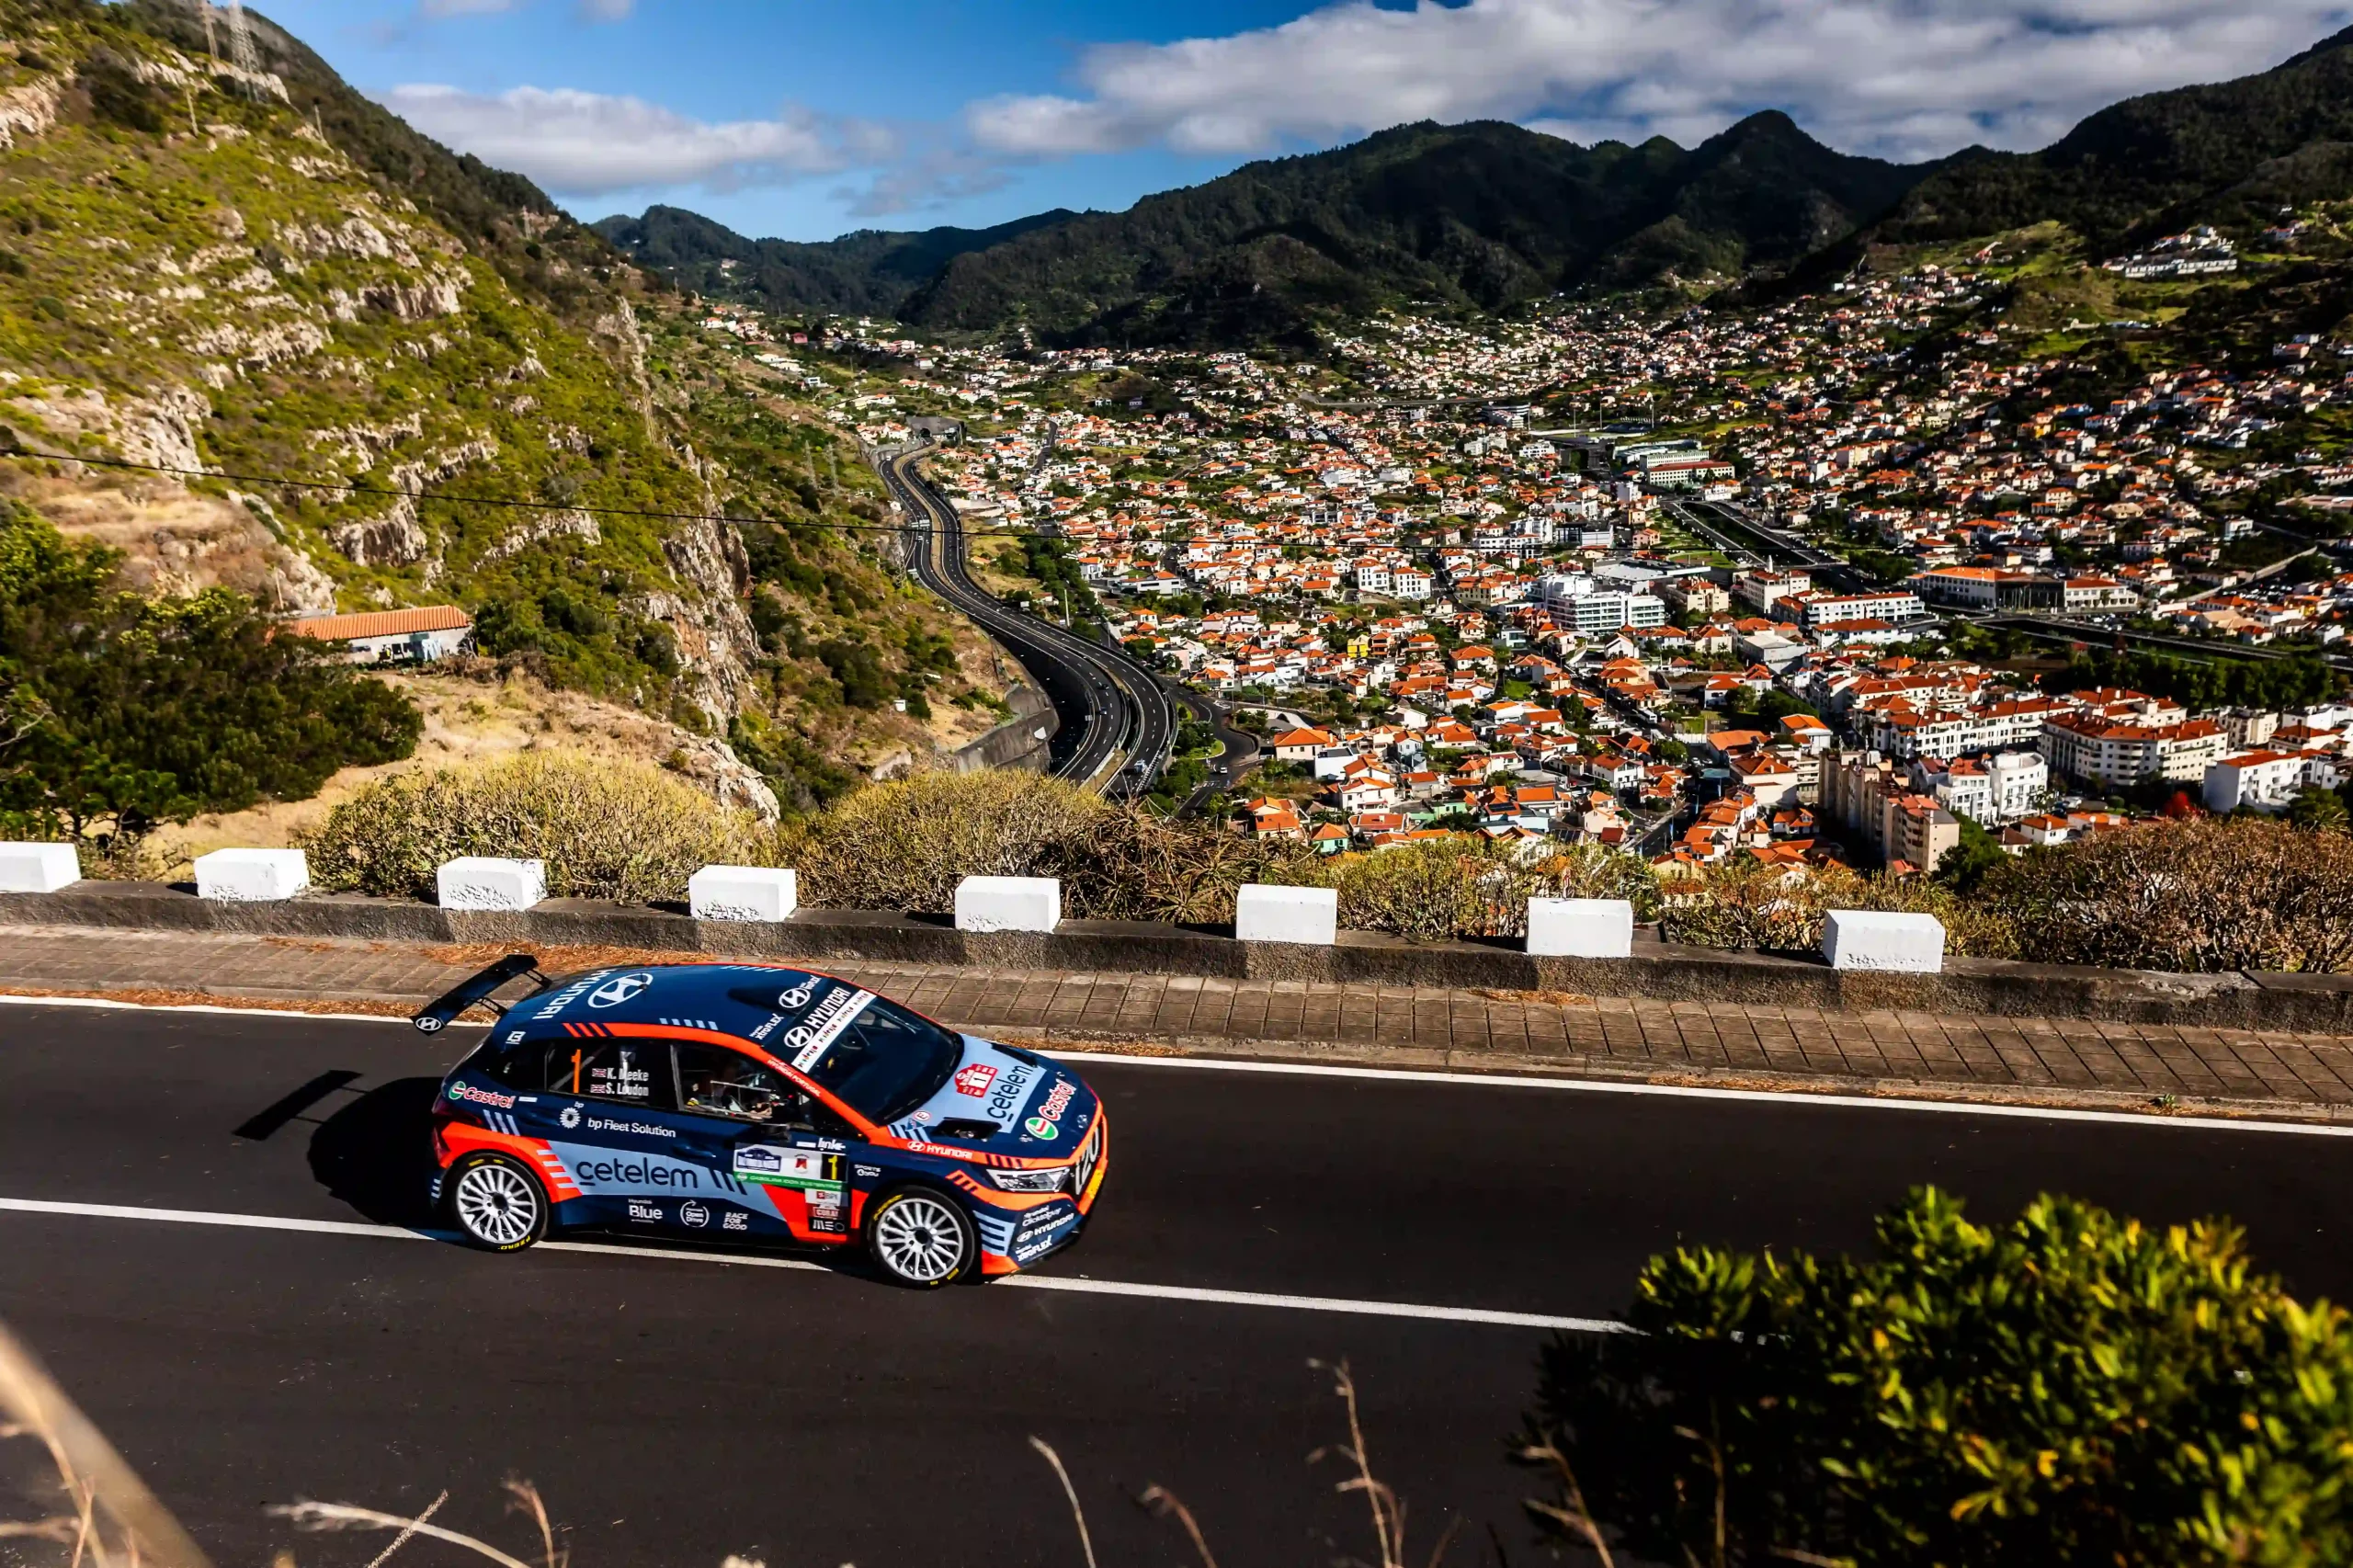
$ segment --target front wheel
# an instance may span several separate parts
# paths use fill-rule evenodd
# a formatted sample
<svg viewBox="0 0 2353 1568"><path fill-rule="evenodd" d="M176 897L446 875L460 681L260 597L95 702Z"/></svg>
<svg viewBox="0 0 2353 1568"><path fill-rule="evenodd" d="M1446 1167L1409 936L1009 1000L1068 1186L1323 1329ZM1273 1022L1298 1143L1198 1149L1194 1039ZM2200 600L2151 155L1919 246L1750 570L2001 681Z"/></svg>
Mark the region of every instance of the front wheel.
<svg viewBox="0 0 2353 1568"><path fill-rule="evenodd" d="M517 1163L499 1154L480 1155L460 1166L450 1178L449 1204L451 1215L460 1232L475 1245L495 1252L517 1252L531 1246L544 1236L550 1221L550 1205L539 1180Z"/></svg>
<svg viewBox="0 0 2353 1568"><path fill-rule="evenodd" d="M882 1199L869 1217L866 1228L869 1251L879 1267L895 1282L915 1289L936 1289L965 1276L978 1261L979 1243L976 1229L960 1204L939 1193L921 1187L894 1192Z"/></svg>

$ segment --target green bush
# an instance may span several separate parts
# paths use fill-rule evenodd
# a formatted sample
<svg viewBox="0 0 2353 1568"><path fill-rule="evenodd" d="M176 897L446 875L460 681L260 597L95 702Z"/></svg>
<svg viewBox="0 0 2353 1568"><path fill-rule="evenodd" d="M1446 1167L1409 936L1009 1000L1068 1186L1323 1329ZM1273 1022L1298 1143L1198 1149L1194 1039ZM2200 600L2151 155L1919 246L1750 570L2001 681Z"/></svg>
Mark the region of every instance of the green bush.
<svg viewBox="0 0 2353 1568"><path fill-rule="evenodd" d="M117 588L118 552L66 540L36 514L0 500L0 809L44 837L95 830L137 841L157 826L207 812L240 811L266 800L306 800L343 766L377 766L412 754L423 719L405 696L328 657L321 643L282 635L243 597L217 589L187 599L146 598Z"/></svg>
<svg viewBox="0 0 2353 1568"><path fill-rule="evenodd" d="M651 765L574 754L525 753L495 764L404 774L372 783L335 807L301 842L321 887L387 896L433 898L438 867L447 859L473 855L544 859L549 894L643 903L684 898L689 876L707 863L733 863L758 856L765 843L749 815L722 809L699 790Z"/></svg>
<svg viewBox="0 0 2353 1568"><path fill-rule="evenodd" d="M1653 1259L1641 1276L1626 1334L1557 1340L1546 1353L1522 1456L1552 1468L1559 1489L1529 1506L1546 1528L1580 1541L1590 1523L1646 1561L1697 1563L1845 1562L1906 1568L2010 1568L2021 1564L2331 1564L2353 1560L2353 1335L2340 1308L2301 1304L2252 1266L2237 1230L2213 1221L2158 1231L2069 1199L2041 1197L2007 1226L1972 1225L1955 1199L1924 1189L1881 1218L1874 1258L1684 1250Z"/></svg>

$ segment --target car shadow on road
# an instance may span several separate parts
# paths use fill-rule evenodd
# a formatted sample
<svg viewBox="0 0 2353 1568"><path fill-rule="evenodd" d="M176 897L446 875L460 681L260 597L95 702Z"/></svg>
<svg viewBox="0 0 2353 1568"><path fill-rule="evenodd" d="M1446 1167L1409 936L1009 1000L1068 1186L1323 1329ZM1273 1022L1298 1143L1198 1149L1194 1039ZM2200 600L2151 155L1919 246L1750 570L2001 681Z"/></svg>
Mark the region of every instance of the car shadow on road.
<svg viewBox="0 0 2353 1568"><path fill-rule="evenodd" d="M395 1080L362 1093L321 1124L312 1138L308 1157L313 1175L331 1194L373 1222L409 1228L429 1228L436 1223L429 1193L436 1167L432 1153L430 1113L439 1088L438 1079L419 1077Z"/></svg>

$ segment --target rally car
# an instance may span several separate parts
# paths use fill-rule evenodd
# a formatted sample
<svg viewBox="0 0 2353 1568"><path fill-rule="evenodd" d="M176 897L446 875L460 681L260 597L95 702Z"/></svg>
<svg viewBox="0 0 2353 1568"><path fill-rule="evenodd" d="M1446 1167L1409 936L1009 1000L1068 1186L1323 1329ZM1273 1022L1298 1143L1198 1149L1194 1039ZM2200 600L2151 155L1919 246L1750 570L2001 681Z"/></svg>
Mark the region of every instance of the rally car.
<svg viewBox="0 0 2353 1568"><path fill-rule="evenodd" d="M952 1031L851 983L805 970L749 964L616 967L548 979L520 953L489 967L415 1015L415 1028L436 1033L478 1004L501 1014L486 1040L445 1077L436 1100L434 1201L470 1242L493 1251L521 1251L558 1227L614 1227L671 1235L847 1247L861 1242L885 1276L917 1289L1023 1269L1074 1241L1098 1197L1108 1166L1108 1131L1099 1097L1077 1077L1032 1052ZM540 984L524 999L501 1008L491 994L527 975Z"/></svg>

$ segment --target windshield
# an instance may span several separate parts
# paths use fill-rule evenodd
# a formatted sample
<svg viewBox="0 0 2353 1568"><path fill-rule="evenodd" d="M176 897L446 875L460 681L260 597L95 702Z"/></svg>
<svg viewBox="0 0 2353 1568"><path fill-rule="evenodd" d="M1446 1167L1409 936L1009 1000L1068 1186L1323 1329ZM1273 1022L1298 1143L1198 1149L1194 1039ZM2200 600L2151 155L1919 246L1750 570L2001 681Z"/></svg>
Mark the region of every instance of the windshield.
<svg viewBox="0 0 2353 1568"><path fill-rule="evenodd" d="M886 1002L874 998L857 1012L854 1021L841 1030L811 1063L795 1062L808 1075L877 1125L886 1125L904 1118L937 1094L961 1061L962 1049L956 1037Z"/></svg>

